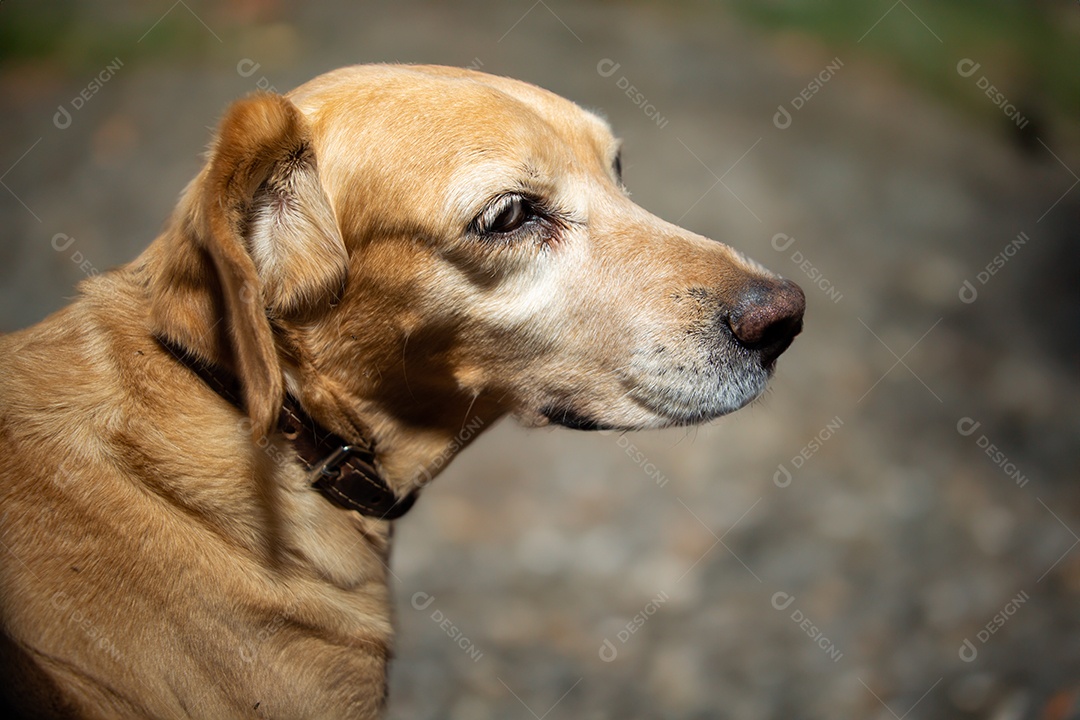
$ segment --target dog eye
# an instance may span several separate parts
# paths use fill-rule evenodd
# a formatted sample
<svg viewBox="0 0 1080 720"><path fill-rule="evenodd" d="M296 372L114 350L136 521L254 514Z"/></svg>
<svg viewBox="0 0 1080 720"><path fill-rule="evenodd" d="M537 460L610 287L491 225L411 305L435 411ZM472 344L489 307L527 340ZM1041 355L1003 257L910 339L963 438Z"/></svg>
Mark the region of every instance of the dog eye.
<svg viewBox="0 0 1080 720"><path fill-rule="evenodd" d="M622 155L621 150L615 157L613 163L613 168L616 178L621 184L623 180Z"/></svg>
<svg viewBox="0 0 1080 720"><path fill-rule="evenodd" d="M516 195L511 195L500 198L484 211L477 224L481 233L488 234L508 234L520 228L535 217L536 213L532 203L526 198Z"/></svg>

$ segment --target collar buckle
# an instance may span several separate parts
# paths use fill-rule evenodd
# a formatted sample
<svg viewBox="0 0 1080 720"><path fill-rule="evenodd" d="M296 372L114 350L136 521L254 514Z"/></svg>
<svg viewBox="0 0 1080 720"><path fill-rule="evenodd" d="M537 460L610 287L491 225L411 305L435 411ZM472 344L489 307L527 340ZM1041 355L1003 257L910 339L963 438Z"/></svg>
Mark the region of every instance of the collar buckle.
<svg viewBox="0 0 1080 720"><path fill-rule="evenodd" d="M393 520L401 517L411 508L417 497L416 490L400 499L389 489L376 467L374 455L369 449L354 445L342 444L315 464L309 472L309 480L312 486L319 490L328 500L342 508L357 511L364 515L383 520Z"/></svg>
<svg viewBox="0 0 1080 720"><path fill-rule="evenodd" d="M344 445L339 447L316 464L309 473L309 483L315 485L323 481L337 477L341 474L343 465L355 456L360 450L354 446L350 445Z"/></svg>
<svg viewBox="0 0 1080 720"><path fill-rule="evenodd" d="M380 472L373 443L361 433L358 443L350 443L320 425L307 414L297 400L286 394L279 418L278 431L289 440L300 462L307 471L310 484L335 505L381 520L394 520L405 514L418 498L418 488L399 499ZM238 380L222 369L202 360L164 338L159 338L162 347L219 395L239 410L244 413L243 393Z"/></svg>

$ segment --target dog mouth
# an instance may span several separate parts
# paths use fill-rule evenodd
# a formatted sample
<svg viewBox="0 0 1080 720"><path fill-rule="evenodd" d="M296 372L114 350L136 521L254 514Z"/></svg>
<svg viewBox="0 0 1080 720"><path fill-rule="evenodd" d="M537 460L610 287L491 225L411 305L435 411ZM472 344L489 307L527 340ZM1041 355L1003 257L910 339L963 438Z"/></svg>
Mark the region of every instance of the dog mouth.
<svg viewBox="0 0 1080 720"><path fill-rule="evenodd" d="M573 430L588 431L614 431L621 432L690 426L705 423L734 412L750 404L762 394L756 393L751 395L737 405L712 411L689 411L671 415L651 411L656 419L643 423L626 423L608 422L571 408L561 407L549 407L541 410L540 414L547 423Z"/></svg>
<svg viewBox="0 0 1080 720"><path fill-rule="evenodd" d="M577 388L548 388L547 402L531 415L541 424L552 424L574 430L597 431L627 431L689 426L705 423L744 408L763 395L776 368L778 359L802 330L802 291L790 284L793 310L744 311L737 319L721 314L702 327L688 331L697 341L688 347L667 341L643 343L630 353L629 361L612 374L596 373L577 377Z"/></svg>
<svg viewBox="0 0 1080 720"><path fill-rule="evenodd" d="M540 410L540 415L553 424L573 430L592 431L604 431L629 429L605 423L571 408L567 407L549 406Z"/></svg>
<svg viewBox="0 0 1080 720"><path fill-rule="evenodd" d="M569 402L554 403L543 407L538 414L545 424L552 424L574 430L593 431L628 431L688 426L704 423L732 413L752 403L764 393L774 364L767 368L760 368L757 372L743 375L737 380L726 379L717 384L715 378L708 382L699 377L697 383L667 385L654 383L629 383L617 402L611 404L621 407L597 408L595 401L587 406L574 405Z"/></svg>

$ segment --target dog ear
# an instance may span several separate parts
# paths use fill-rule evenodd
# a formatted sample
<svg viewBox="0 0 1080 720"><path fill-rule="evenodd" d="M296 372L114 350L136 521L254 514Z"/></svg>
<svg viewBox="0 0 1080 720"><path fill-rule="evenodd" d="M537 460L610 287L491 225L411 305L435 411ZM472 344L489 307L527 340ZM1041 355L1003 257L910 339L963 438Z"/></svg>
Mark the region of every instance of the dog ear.
<svg viewBox="0 0 1080 720"><path fill-rule="evenodd" d="M206 167L187 189L155 259L160 269L154 275L152 319L158 331L206 360L230 364L244 386L244 399L256 438L272 430L283 400L283 380L271 320L310 310L318 303L333 299L343 287L347 271L347 253L332 209L319 179L310 127L298 108L281 95L258 94L233 104L222 120ZM210 331L223 319L226 332Z"/></svg>

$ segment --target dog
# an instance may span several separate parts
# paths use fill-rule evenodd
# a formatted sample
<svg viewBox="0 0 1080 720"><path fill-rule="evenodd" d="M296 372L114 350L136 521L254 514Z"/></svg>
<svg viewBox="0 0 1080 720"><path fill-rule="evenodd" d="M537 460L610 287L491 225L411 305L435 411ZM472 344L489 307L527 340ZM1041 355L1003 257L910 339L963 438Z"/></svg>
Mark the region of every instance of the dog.
<svg viewBox="0 0 1080 720"><path fill-rule="evenodd" d="M619 145L603 118L527 83L462 69L381 65L343 68L318 77L288 94L259 93L232 104L222 119L204 166L183 192L163 231L134 262L82 282L77 300L35 326L0 337L0 616L5 718L376 718L384 709L393 628L387 569L392 524L463 445L458 430L512 416L531 427L550 423L583 430L637 430L706 422L744 406L762 393L779 357L801 330L806 298L800 289L724 245L662 221L631 202L621 180Z"/></svg>

